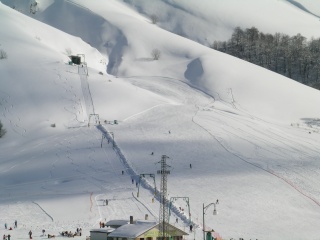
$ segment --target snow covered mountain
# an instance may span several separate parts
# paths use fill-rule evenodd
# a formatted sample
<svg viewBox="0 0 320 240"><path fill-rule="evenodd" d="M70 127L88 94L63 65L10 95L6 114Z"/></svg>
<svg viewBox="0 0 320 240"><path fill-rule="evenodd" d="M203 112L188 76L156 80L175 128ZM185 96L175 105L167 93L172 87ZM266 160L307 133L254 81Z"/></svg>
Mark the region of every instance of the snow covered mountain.
<svg viewBox="0 0 320 240"><path fill-rule="evenodd" d="M202 206L219 199L218 216L209 215L210 207L205 215L205 229L214 229L222 238L295 239L319 239L320 210L319 115L320 95L318 91L266 70L206 47L213 39L227 39L235 26L248 27L254 25L264 31L319 37L319 19L286 1L243 1L240 7L239 1L203 1L196 5L189 1L104 1L39 0L30 15L30 7L35 1L2 0L0 7L0 49L7 53L8 58L0 60L1 87L0 92L0 119L7 131L6 135L0 139L0 222L12 223L17 219L20 226L11 233L14 238L27 238L27 232L32 229L37 240L43 238L41 231L44 227L48 233L57 234L63 230L73 230L79 226L83 228L85 236L102 221L114 219L143 218L147 214L154 220L158 219L159 203L153 203L153 179L147 179L139 188L139 198L135 182L141 173L156 173L162 155L168 155L171 172L168 181L169 199L175 197L190 197L191 222L196 225L196 230L187 239L202 239ZM186 203L181 199L177 199L170 219L172 223L179 217L178 228L187 229L190 223ZM88 65L78 67L68 64L70 54L83 54ZM159 60L153 60L151 52L157 48L161 54ZM158 24L152 24L150 17L153 13L158 16ZM109 199L109 206L102 206L103 199ZM0 234L9 234L1 226ZM156 180L157 189L160 182L157 175Z"/></svg>

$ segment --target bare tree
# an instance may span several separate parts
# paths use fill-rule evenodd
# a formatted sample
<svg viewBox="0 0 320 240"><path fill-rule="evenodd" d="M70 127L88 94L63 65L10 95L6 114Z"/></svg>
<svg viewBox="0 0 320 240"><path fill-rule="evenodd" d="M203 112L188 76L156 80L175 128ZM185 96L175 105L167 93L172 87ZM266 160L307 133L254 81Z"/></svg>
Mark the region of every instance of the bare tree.
<svg viewBox="0 0 320 240"><path fill-rule="evenodd" d="M157 15L153 14L150 16L150 17L153 24L156 24L158 21L159 20Z"/></svg>
<svg viewBox="0 0 320 240"><path fill-rule="evenodd" d="M153 60L159 60L159 59L161 55L161 51L158 49L153 49L151 53Z"/></svg>
<svg viewBox="0 0 320 240"><path fill-rule="evenodd" d="M0 120L0 138L5 135L6 131L7 130L3 129L3 125Z"/></svg>
<svg viewBox="0 0 320 240"><path fill-rule="evenodd" d="M239 27L236 27L233 33L230 40L221 42L216 41L210 46L219 51L227 53L242 59L266 68L293 79L304 84L311 86L315 86L315 84L320 82L320 38L316 39L312 38L309 42L303 35L299 34L292 36L280 33L272 34L260 32L257 28L254 27L243 30Z"/></svg>
<svg viewBox="0 0 320 240"><path fill-rule="evenodd" d="M0 59L6 59L8 57L7 54L4 50L0 49Z"/></svg>

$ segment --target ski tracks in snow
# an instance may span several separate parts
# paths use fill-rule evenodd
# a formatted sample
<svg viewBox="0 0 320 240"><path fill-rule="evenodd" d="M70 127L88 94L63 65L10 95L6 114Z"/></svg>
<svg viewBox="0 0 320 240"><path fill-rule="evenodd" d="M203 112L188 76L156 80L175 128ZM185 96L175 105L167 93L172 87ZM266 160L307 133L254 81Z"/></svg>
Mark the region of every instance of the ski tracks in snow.
<svg viewBox="0 0 320 240"><path fill-rule="evenodd" d="M70 113L72 117L71 117L69 122L68 125L71 126L79 126L79 124L83 124L83 120L82 122L80 119L81 114L82 116L86 115L82 105L81 96L79 96L77 90L68 82L73 80L62 76L60 72L56 69L55 70L56 78L53 83L53 84L58 86L62 89L67 93L69 94L65 94L61 95L61 97L60 101L63 101L63 105L67 102L68 104L64 105L64 109L66 112ZM66 67L65 71L70 73L71 75L72 71L67 70L73 66L66 66Z"/></svg>
<svg viewBox="0 0 320 240"><path fill-rule="evenodd" d="M8 94L4 92L0 91L0 108L2 108L2 116L8 121L9 121L11 129L17 134L23 137L26 135L27 131L22 125L21 118L18 114L18 113L14 108L14 104L12 103L11 96Z"/></svg>
<svg viewBox="0 0 320 240"><path fill-rule="evenodd" d="M316 198L309 194L307 189L302 190L301 186L297 185L286 176L280 172L264 167L260 164L248 160L254 158L245 156L233 148L225 139L226 136L229 136L240 139L248 143L261 152L261 149L283 159L298 156L298 160L306 157L313 158L320 153L320 149L315 146L308 146L310 145L300 146L298 140L294 139L284 132L281 133L270 127L264 131L259 128L263 125L257 125L257 121L263 124L273 125L244 112L239 109L231 91L232 99L232 107L240 112L245 117L237 117L225 111L222 111L213 107L210 110L228 120L233 119L233 121L240 123L248 130L243 132L242 128L235 128L236 124L231 126L227 124L227 121L218 123L224 131L213 133L202 124L196 120L197 117L201 119L200 113L201 109L200 106L192 120L197 125L202 128L215 139L223 149L237 158L246 163L262 170L280 179L301 194L309 199L320 207L320 203ZM254 132L256 134L250 134L250 132ZM258 160L259 156L254 157ZM216 117L214 121L218 121Z"/></svg>

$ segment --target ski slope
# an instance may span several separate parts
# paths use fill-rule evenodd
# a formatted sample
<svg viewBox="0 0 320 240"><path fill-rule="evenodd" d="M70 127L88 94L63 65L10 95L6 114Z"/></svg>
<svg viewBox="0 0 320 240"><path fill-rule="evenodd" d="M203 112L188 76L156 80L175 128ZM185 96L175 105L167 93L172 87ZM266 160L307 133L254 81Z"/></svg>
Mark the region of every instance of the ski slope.
<svg viewBox="0 0 320 240"><path fill-rule="evenodd" d="M320 95L318 91L261 68L215 51L192 41L162 29L120 1L110 1L102 6L96 1L40 1L40 13L34 17L44 21L57 14L79 14L87 20L73 33L73 23L65 21L64 32L20 13L0 3L0 48L8 52L8 59L0 60L1 85L0 94L0 119L8 132L0 141L0 235L11 233L12 239L27 239L29 230L33 231L35 239L45 239L41 231L58 236L61 231L74 231L78 226L83 229L83 240L90 230L99 227L99 222L115 219L143 219L147 213L150 220L158 220L159 200L154 194L153 180L146 177L138 189L136 183L141 173L157 173L162 155L167 155L171 173L168 178L168 197L190 197L191 220L196 229L186 239L202 239L202 229L213 229L224 239L319 239L320 210L319 171L319 109ZM187 231L190 223L186 203L181 199L174 202L170 222ZM70 54L85 54L88 69L68 64ZM205 227L202 221L202 206L217 200L218 216L212 216L212 206L205 214ZM292 10L292 5L278 1L289 20L302 11ZM312 32L317 24L312 16L300 19L305 26L305 33ZM157 61L151 60L150 51L155 48L161 49L161 58ZM4 222L11 226L18 219L18 228L11 231L3 229ZM97 21L101 24L89 29L95 34L82 30ZM16 1L17 8L28 7L24 1ZM156 186L159 190L160 177L156 174ZM90 119L90 114L98 114L100 119ZM56 18L61 24L65 18ZM102 203L108 198L108 207ZM269 10L273 8L264 1ZM78 37L68 35L78 33ZM161 5L167 2L157 1Z"/></svg>

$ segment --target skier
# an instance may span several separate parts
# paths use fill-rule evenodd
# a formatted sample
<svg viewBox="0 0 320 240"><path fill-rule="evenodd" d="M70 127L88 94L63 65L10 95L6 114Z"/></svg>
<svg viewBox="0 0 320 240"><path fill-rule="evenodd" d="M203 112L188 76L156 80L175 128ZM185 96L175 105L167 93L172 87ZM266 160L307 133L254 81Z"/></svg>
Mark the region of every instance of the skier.
<svg viewBox="0 0 320 240"><path fill-rule="evenodd" d="M190 164L190 170L192 168L192 164Z"/></svg>
<svg viewBox="0 0 320 240"><path fill-rule="evenodd" d="M192 232L193 227L194 226L190 225L190 232Z"/></svg>
<svg viewBox="0 0 320 240"><path fill-rule="evenodd" d="M6 235L3 235L3 240L6 240Z"/></svg>
<svg viewBox="0 0 320 240"><path fill-rule="evenodd" d="M29 238L32 239L32 231L30 230L28 234L29 234Z"/></svg>
<svg viewBox="0 0 320 240"><path fill-rule="evenodd" d="M11 236L9 233L7 236L8 240L10 240Z"/></svg>
<svg viewBox="0 0 320 240"><path fill-rule="evenodd" d="M7 229L7 223L5 223L5 229Z"/></svg>
<svg viewBox="0 0 320 240"><path fill-rule="evenodd" d="M17 227L17 220L15 220L14 225L16 229Z"/></svg>
<svg viewBox="0 0 320 240"><path fill-rule="evenodd" d="M42 232L42 236L45 236L45 229L43 229Z"/></svg>

